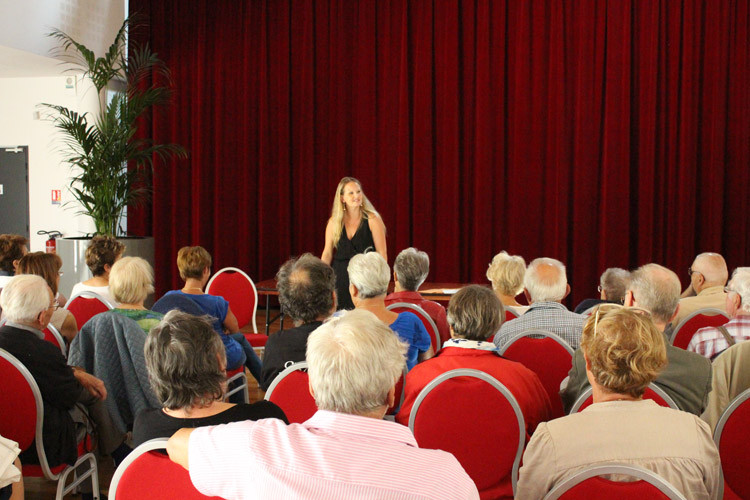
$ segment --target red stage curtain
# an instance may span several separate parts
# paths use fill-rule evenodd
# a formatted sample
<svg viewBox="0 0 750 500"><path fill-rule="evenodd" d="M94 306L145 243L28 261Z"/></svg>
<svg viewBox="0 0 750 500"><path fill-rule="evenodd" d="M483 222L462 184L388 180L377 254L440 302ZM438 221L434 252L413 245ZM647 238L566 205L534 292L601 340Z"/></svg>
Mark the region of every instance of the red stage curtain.
<svg viewBox="0 0 750 500"><path fill-rule="evenodd" d="M202 244L214 255L215 267L239 265L257 279L270 278L289 255L322 252L324 229L338 180L345 175L357 176L386 223L390 260L409 244L427 251L433 260L430 280L484 282L487 264L501 248L525 257L552 256L567 263L574 301L595 295L599 274L610 265L631 268L650 261L666 264L687 281L686 271L697 251L722 251L731 266L749 264L750 142L748 0L632 0L523 1L479 0L257 0L130 0L131 11L140 11L149 26L144 36L172 69L176 90L174 107L155 114L151 123L154 139L184 144L191 158L158 168L152 207L131 213L130 231L155 235L158 290L179 286L174 256L181 245Z"/></svg>

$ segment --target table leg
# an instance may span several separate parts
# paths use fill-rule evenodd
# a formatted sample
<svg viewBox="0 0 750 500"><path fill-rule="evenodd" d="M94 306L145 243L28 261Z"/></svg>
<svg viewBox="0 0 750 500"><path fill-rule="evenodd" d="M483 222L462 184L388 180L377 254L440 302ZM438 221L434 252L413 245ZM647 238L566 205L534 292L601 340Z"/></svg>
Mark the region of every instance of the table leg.
<svg viewBox="0 0 750 500"><path fill-rule="evenodd" d="M270 296L266 294L266 314L265 333L267 337L269 334L269 328L270 324L269 320L270 316Z"/></svg>

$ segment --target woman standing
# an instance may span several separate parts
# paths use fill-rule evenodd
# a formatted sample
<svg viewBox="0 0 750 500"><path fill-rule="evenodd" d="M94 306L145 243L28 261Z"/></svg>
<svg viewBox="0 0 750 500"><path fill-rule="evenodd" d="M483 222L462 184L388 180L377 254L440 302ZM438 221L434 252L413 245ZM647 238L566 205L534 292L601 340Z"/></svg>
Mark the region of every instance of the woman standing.
<svg viewBox="0 0 750 500"><path fill-rule="evenodd" d="M325 246L321 259L333 267L336 273L336 285L338 304L338 309L354 309L349 290L349 279L347 269L350 260L354 255L375 249L387 262L386 233L384 224L379 214L363 192L360 181L352 177L343 177L337 186L330 218L327 223L325 235Z"/></svg>

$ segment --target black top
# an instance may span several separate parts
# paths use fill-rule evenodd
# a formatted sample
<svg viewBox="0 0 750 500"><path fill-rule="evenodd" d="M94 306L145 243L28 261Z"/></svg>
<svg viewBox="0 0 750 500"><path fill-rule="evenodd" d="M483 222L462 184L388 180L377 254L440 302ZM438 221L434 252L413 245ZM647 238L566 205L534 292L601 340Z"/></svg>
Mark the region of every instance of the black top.
<svg viewBox="0 0 750 500"><path fill-rule="evenodd" d="M336 285L338 304L338 309L352 309L354 308L349 291L349 279L347 267L351 258L355 255L369 251L375 251L375 246L372 234L369 225L369 220L363 217L357 230L351 239L348 238L345 225L342 222L342 231L338 243L332 264L336 274Z"/></svg>
<svg viewBox="0 0 750 500"><path fill-rule="evenodd" d="M171 437L176 431L182 428L191 428L216 425L247 420L258 420L266 418L278 418L289 424L286 415L278 406L269 401L262 400L252 404L238 404L212 416L196 418L181 418L169 416L160 409L146 409L137 414L133 428L133 437L134 445L137 446L151 439Z"/></svg>
<svg viewBox="0 0 750 500"><path fill-rule="evenodd" d="M74 423L68 412L75 404L83 391L82 387L75 377L58 347L38 337L30 331L6 325L0 327L0 348L5 350L18 359L30 372L38 385L44 405L43 438L45 453L51 467L63 463L74 464L77 456L75 428ZM21 463L39 463L34 443L20 454Z"/></svg>
<svg viewBox="0 0 750 500"><path fill-rule="evenodd" d="M611 303L613 304L617 302L600 299L591 298L589 299L585 299L575 308L574 313L581 314L592 307L602 304L606 304Z"/></svg>
<svg viewBox="0 0 750 500"><path fill-rule="evenodd" d="M265 346L260 386L266 392L276 376L290 364L294 362L305 361L307 339L310 334L323 323L316 321L270 335Z"/></svg>

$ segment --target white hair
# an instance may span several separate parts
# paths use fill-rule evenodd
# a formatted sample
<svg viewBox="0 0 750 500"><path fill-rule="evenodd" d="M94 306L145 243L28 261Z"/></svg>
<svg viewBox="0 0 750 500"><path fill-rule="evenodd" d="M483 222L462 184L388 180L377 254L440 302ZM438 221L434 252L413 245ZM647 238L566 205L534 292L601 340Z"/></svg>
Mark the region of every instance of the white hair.
<svg viewBox="0 0 750 500"><path fill-rule="evenodd" d="M631 274L631 279L628 290L632 291L635 300L638 306L649 311L654 319L664 323L670 321L678 305L680 298L681 287L679 279L673 271L655 263L650 263L639 268Z"/></svg>
<svg viewBox="0 0 750 500"><path fill-rule="evenodd" d="M358 415L365 414L387 405L388 392L393 388L405 365L405 358L408 347L392 330L369 311L355 309L331 318L308 336L306 356L310 383L319 409Z"/></svg>
<svg viewBox="0 0 750 500"><path fill-rule="evenodd" d="M40 313L47 310L50 306L50 297L52 292L46 282L42 277L34 275L17 275L7 283L0 294L0 306L7 321L22 323L34 322Z"/></svg>
<svg viewBox="0 0 750 500"><path fill-rule="evenodd" d="M530 263L526 271L524 279L524 286L529 293L533 302L546 302L544 301L556 302L560 301L565 297L567 290L567 285L566 268L560 261L550 258L537 258ZM555 272L551 273L547 271L541 272L540 268L554 268Z"/></svg>
<svg viewBox="0 0 750 500"><path fill-rule="evenodd" d="M399 253L394 262L393 268L397 276L401 287L408 291L417 291L429 274L429 257L426 252L418 250L410 246Z"/></svg>
<svg viewBox="0 0 750 500"><path fill-rule="evenodd" d="M146 299L148 295L154 292L153 281L153 271L150 264L145 260L139 257L123 257L116 261L111 269L109 277L109 289L116 301L126 304L137 304Z"/></svg>
<svg viewBox="0 0 750 500"><path fill-rule="evenodd" d="M385 259L378 252L369 252L364 254L358 254L351 258L347 268L350 283L354 285L359 292L361 298L365 299L379 296L386 293L390 279L390 269Z"/></svg>
<svg viewBox="0 0 750 500"><path fill-rule="evenodd" d="M740 310L744 312L750 313L750 267L739 267L734 270L729 286L730 289L741 297L742 302Z"/></svg>

